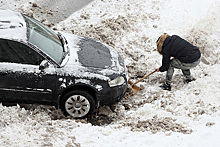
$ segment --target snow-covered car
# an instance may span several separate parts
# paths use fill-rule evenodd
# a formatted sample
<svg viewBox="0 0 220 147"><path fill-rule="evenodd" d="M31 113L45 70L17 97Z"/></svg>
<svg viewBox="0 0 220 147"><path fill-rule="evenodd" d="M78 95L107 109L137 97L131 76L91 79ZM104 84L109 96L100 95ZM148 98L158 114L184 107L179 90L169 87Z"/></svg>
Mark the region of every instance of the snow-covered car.
<svg viewBox="0 0 220 147"><path fill-rule="evenodd" d="M56 32L52 30L38 21L23 14L9 10L0 9L0 102L33 103L52 105L61 109L65 115L70 115L75 118L82 118L90 114L101 105L108 105L120 100L125 94L127 87L127 72L123 60L116 50L101 42L84 37L77 36L72 34Z"/></svg>

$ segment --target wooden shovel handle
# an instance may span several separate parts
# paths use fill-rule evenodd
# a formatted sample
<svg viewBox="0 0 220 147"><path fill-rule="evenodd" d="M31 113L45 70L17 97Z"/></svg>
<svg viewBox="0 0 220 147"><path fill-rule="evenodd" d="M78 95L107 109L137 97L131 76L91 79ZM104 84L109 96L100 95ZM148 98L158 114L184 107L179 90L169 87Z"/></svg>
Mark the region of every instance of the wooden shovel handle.
<svg viewBox="0 0 220 147"><path fill-rule="evenodd" d="M134 85L140 82L148 77L155 72L157 71L155 69L154 71L147 75L142 78L134 83L132 84Z"/></svg>

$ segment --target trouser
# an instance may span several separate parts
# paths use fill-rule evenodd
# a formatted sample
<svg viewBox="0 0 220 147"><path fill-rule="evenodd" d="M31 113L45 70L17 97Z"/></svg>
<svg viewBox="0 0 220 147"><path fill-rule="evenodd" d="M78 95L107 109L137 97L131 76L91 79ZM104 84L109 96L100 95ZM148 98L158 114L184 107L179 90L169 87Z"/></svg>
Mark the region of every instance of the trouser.
<svg viewBox="0 0 220 147"><path fill-rule="evenodd" d="M192 80L192 75L191 77L190 69L197 66L200 62L200 59L199 59L196 61L192 63L184 63L178 60L178 59L175 59L171 60L169 67L168 71L167 69L166 78L166 82L167 84L171 84L174 71L174 68L181 69L183 74L184 75L186 79Z"/></svg>

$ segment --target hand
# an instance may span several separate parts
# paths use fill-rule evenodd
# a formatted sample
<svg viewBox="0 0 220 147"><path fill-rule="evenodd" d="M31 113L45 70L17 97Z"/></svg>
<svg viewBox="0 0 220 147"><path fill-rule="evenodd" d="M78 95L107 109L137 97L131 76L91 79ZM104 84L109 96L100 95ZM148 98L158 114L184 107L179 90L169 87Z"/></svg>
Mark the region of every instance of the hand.
<svg viewBox="0 0 220 147"><path fill-rule="evenodd" d="M161 67L159 67L154 70L157 72L159 72L159 68Z"/></svg>

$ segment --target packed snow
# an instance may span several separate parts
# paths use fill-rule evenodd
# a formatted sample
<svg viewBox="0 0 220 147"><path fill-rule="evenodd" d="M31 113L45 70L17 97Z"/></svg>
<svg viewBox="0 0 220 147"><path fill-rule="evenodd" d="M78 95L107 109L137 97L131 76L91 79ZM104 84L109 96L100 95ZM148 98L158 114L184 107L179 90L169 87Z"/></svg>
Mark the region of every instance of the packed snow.
<svg viewBox="0 0 220 147"><path fill-rule="evenodd" d="M188 84L184 84L181 71L175 70L172 85L172 91L163 91L158 86L165 81L165 73L155 73L138 85L143 89L135 95L125 98L120 102L112 106L103 106L87 119L80 120L69 117L64 117L60 111L52 107L39 105L26 105L18 104L14 106L8 106L0 105L0 146L53 146L58 147L63 146L67 147L76 146L151 146L204 146L202 147L211 146L216 147L220 146L220 80L219 76L220 62L220 0L139 0L95 0L80 10L74 13L65 20L56 24L50 24L46 17L50 11L42 11L39 3L35 4L35 0L8 0L6 1L1 1L0 6L5 7L31 15L56 30L71 33L88 37L104 42L117 50L123 57L127 65L129 76L132 81L136 81L153 70L161 65L161 57L156 50L156 40L161 34L165 32L171 35L175 34L180 36L199 47L202 53L202 59L200 64L195 68L191 70L196 80ZM37 17L37 13L42 12L42 17Z"/></svg>

